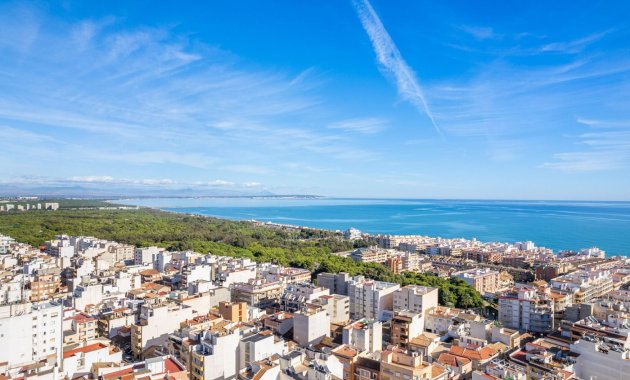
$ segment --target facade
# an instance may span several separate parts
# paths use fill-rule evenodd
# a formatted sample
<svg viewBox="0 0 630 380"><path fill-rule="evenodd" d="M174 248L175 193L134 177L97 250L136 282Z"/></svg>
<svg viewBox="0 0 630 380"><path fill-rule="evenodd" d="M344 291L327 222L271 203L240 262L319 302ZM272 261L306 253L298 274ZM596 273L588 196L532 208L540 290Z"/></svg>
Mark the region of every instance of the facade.
<svg viewBox="0 0 630 380"><path fill-rule="evenodd" d="M410 379L420 380L423 379L432 379L432 368L431 364L425 362L421 356L407 353L399 350L392 351L388 350L382 352L381 359L381 368L380 379L385 380Z"/></svg>
<svg viewBox="0 0 630 380"><path fill-rule="evenodd" d="M348 294L350 301L350 317L354 319L360 318L377 319L384 319L383 312L393 310L393 293L400 288L399 284L385 282L372 280L365 280L359 276L348 283Z"/></svg>
<svg viewBox="0 0 630 380"><path fill-rule="evenodd" d="M536 289L526 288L520 288L503 294L499 298L499 321L508 328L539 333L546 333L552 331L554 324L554 306L552 298Z"/></svg>
<svg viewBox="0 0 630 380"><path fill-rule="evenodd" d="M144 351L150 346L162 344L166 342L170 333L176 330L179 326L180 322L190 319L195 316L195 311L192 307L167 303L152 305L143 305L140 310L139 323L131 325L131 348L135 357L140 358L144 356Z"/></svg>
<svg viewBox="0 0 630 380"><path fill-rule="evenodd" d="M193 347L191 354L190 379L195 380L218 379L236 379L239 371L240 353L240 345L241 331L238 329L224 329L217 332L204 331L201 335L198 344Z"/></svg>
<svg viewBox="0 0 630 380"><path fill-rule="evenodd" d="M391 255L391 251L385 249L374 247L367 248L359 248L353 251L350 256L353 260L362 262L371 263L385 263Z"/></svg>
<svg viewBox="0 0 630 380"><path fill-rule="evenodd" d="M246 368L257 362L275 355L281 355L285 353L285 346L283 341L276 338L271 331L267 330L260 332L245 336L240 340L239 349L239 369Z"/></svg>
<svg viewBox="0 0 630 380"><path fill-rule="evenodd" d="M63 330L62 324L63 308L60 303L46 302L29 303L0 306L0 335L2 339L2 360L14 365L19 364L25 364L47 359L51 359L60 366L62 362Z"/></svg>
<svg viewBox="0 0 630 380"><path fill-rule="evenodd" d="M251 280L246 283L237 283L232 285L231 290L231 298L233 302L245 302L247 305L263 309L271 307L277 304L282 296L284 287L282 283L278 282L268 282L260 280Z"/></svg>
<svg viewBox="0 0 630 380"><path fill-rule="evenodd" d="M476 290L482 294L489 293L494 293L501 290L500 281L500 273L497 271L485 268L486 269L473 269L456 272L450 276L461 279L471 285Z"/></svg>
<svg viewBox="0 0 630 380"><path fill-rule="evenodd" d="M348 295L348 283L351 279L350 274L341 272L337 274L331 273L319 273L317 277L317 285L321 287L327 288L331 294Z"/></svg>
<svg viewBox="0 0 630 380"><path fill-rule="evenodd" d="M407 348L407 344L414 338L422 334L424 330L424 318L419 314L406 311L395 312L394 316L391 321L391 333L390 338L391 344L396 345L402 348Z"/></svg>
<svg viewBox="0 0 630 380"><path fill-rule="evenodd" d="M219 303L219 313L224 319L229 320L235 322L248 322L247 304L244 302L229 302L223 301Z"/></svg>
<svg viewBox="0 0 630 380"><path fill-rule="evenodd" d="M64 343L76 343L87 342L95 339L98 337L97 326L97 319L83 313L79 313L69 318L71 323L71 329L64 332Z"/></svg>
<svg viewBox="0 0 630 380"><path fill-rule="evenodd" d="M289 284L285 287L284 292L280 300L280 308L282 311L293 312L304 310L307 306L307 304L321 297L329 295L329 289L313 285L310 283Z"/></svg>
<svg viewBox="0 0 630 380"><path fill-rule="evenodd" d="M382 321L362 319L351 323L343 328L342 333L342 340L343 344L353 347L361 351L374 352L381 351L383 347L382 330Z"/></svg>
<svg viewBox="0 0 630 380"><path fill-rule="evenodd" d="M438 306L438 289L436 288L414 285L409 285L399 289L394 292L393 303L393 311L407 311L420 314L424 317L428 309Z"/></svg>
<svg viewBox="0 0 630 380"><path fill-rule="evenodd" d="M572 304L586 303L603 296L613 290L613 282L612 273L608 270L596 270L592 271L584 270L579 270L552 279L550 283L552 290L569 293L572 297Z"/></svg>
<svg viewBox="0 0 630 380"><path fill-rule="evenodd" d="M293 340L303 347L307 347L310 345L317 344L325 337L330 336L330 318L326 311L322 309L314 311L301 312L293 314Z"/></svg>

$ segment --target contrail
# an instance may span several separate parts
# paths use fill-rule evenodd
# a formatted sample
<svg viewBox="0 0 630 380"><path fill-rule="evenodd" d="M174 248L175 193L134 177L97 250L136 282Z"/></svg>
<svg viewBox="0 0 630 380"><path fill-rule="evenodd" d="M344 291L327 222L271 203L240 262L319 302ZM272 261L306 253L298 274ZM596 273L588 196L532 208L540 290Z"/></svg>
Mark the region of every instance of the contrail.
<svg viewBox="0 0 630 380"><path fill-rule="evenodd" d="M397 47L384 27L381 21L368 0L353 0L354 5L361 22L371 41L378 60L381 71L393 77L399 94L402 98L409 102L419 111L426 114L437 132L441 135L441 131L437 124L429 107L418 80L413 72L402 57Z"/></svg>

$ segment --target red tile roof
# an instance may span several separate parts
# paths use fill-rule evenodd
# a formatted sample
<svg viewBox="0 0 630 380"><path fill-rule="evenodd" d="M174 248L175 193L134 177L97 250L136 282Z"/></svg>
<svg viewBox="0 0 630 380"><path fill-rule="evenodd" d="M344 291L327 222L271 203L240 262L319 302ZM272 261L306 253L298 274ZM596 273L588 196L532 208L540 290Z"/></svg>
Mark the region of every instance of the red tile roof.
<svg viewBox="0 0 630 380"><path fill-rule="evenodd" d="M78 353L83 353L95 351L101 349L103 349L109 347L101 343L96 343L94 344L89 345L82 347L81 347L68 351L64 352L63 355L64 359L71 357Z"/></svg>

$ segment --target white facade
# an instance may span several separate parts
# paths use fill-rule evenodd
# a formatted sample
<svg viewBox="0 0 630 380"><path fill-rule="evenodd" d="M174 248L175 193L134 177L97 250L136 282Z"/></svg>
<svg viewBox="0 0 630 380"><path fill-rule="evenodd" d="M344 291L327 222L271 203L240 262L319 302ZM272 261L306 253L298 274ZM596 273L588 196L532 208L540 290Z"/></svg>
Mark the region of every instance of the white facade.
<svg viewBox="0 0 630 380"><path fill-rule="evenodd" d="M350 325L344 327L342 334L342 343L353 347L361 351L375 352L382 350L382 324L380 321L370 320L362 320L351 323Z"/></svg>
<svg viewBox="0 0 630 380"><path fill-rule="evenodd" d="M122 362L122 353L119 349L111 350L109 346L101 343L94 343L68 351L64 353L63 368L63 373L71 379L76 377L90 374L93 364L96 363L108 362L118 364Z"/></svg>
<svg viewBox="0 0 630 380"><path fill-rule="evenodd" d="M239 369L245 368L254 362L262 360L275 354L282 355L285 353L285 346L283 341L281 340L276 341L276 337L268 329L266 331L250 335L241 339L239 347L240 351L240 360Z"/></svg>
<svg viewBox="0 0 630 380"><path fill-rule="evenodd" d="M0 335L2 343L0 347L0 357L12 365L41 360L53 356L59 365L62 359L63 329L62 325L63 315L62 305L45 302L35 304L19 304L0 306Z"/></svg>
<svg viewBox="0 0 630 380"><path fill-rule="evenodd" d="M134 256L134 261L136 265L151 264L154 262L154 258L158 255L159 252L163 251L163 249L156 247L146 247L144 248L136 248Z"/></svg>
<svg viewBox="0 0 630 380"><path fill-rule="evenodd" d="M606 347L598 342L581 339L570 346L571 351L579 354L574 365L576 376L581 379L613 380L624 379L628 378L630 371L630 351L626 348L621 347L617 352L609 348L611 347Z"/></svg>
<svg viewBox="0 0 630 380"><path fill-rule="evenodd" d="M312 344L317 344L325 337L330 335L330 317L324 309L315 312L299 313L295 313L293 318L294 328L294 333L293 337L296 342L303 347L307 347Z"/></svg>
<svg viewBox="0 0 630 380"><path fill-rule="evenodd" d="M349 282L348 287L348 294L350 301L350 316L354 319L362 318L375 319L382 319L383 311L393 311L393 293L400 288L399 284L390 283L372 280L357 279Z"/></svg>
<svg viewBox="0 0 630 380"><path fill-rule="evenodd" d="M233 379L238 375L240 358L240 330L228 331L219 334L215 333L204 332L200 344L196 346L191 360L193 367L191 371L191 378L218 379ZM197 372L196 366L204 369L202 373Z"/></svg>
<svg viewBox="0 0 630 380"><path fill-rule="evenodd" d="M420 314L425 318L428 309L438 306L438 290L437 288L414 285L409 285L394 291L393 302L393 311L408 311Z"/></svg>

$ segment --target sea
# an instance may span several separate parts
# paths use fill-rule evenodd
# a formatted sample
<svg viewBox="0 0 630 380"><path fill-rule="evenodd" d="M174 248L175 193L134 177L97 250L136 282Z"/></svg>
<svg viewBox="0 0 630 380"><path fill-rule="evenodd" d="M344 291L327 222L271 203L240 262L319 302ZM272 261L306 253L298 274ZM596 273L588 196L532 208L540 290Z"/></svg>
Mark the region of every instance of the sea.
<svg viewBox="0 0 630 380"><path fill-rule="evenodd" d="M344 230L353 227L370 234L424 235L448 238L461 238L504 242L533 241L536 245L550 248L555 251L597 247L606 251L608 256L617 255L630 256L630 202L568 201L451 200L396 199L301 198L297 197L211 197L207 198L157 198L129 199L115 202L125 204L151 207L173 212L196 214L234 220L253 220L334 230Z"/></svg>

